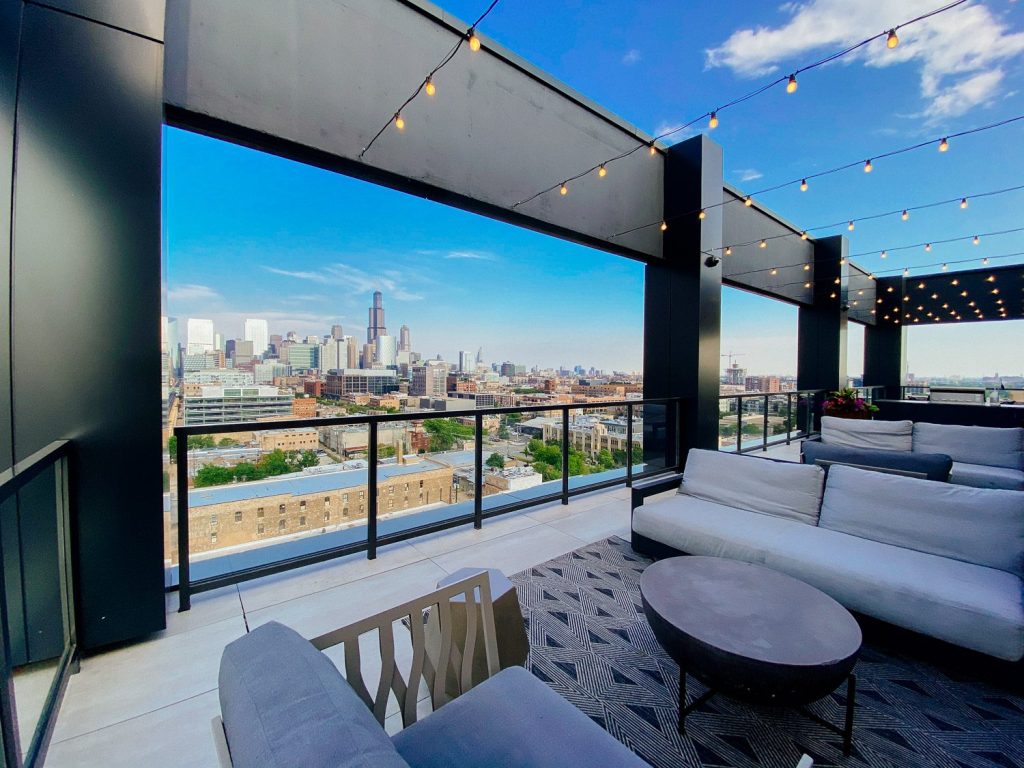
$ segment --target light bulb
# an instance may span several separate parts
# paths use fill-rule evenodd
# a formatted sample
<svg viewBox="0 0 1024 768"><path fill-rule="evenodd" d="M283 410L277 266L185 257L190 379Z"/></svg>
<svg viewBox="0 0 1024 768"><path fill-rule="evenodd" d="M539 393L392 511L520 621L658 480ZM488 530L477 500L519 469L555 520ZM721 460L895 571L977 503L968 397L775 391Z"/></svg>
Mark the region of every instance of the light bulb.
<svg viewBox="0 0 1024 768"><path fill-rule="evenodd" d="M786 92L792 94L798 89L798 85L795 73L790 75L786 87Z"/></svg>
<svg viewBox="0 0 1024 768"><path fill-rule="evenodd" d="M698 216L699 220L704 220L706 217L706 213L704 209L700 209Z"/></svg>
<svg viewBox="0 0 1024 768"><path fill-rule="evenodd" d="M470 30L469 37L469 46L472 51L476 52L480 50L481 46L481 42L478 36L476 35L475 30Z"/></svg>
<svg viewBox="0 0 1024 768"><path fill-rule="evenodd" d="M805 264L803 268L805 272L806 271L810 271L810 264Z"/></svg>
<svg viewBox="0 0 1024 768"><path fill-rule="evenodd" d="M651 156L655 156L657 154L657 150L654 143L652 142L649 147L649 153Z"/></svg>
<svg viewBox="0 0 1024 768"><path fill-rule="evenodd" d="M917 287L919 288L917 289L923 289L925 288L925 284L924 282L920 282Z"/></svg>
<svg viewBox="0 0 1024 768"><path fill-rule="evenodd" d="M967 198L962 198L960 202L960 209L964 209L968 208L968 202Z"/></svg>
<svg viewBox="0 0 1024 768"><path fill-rule="evenodd" d="M561 195L563 196L567 195L568 191L567 185L564 183L561 185L559 190Z"/></svg>
<svg viewBox="0 0 1024 768"><path fill-rule="evenodd" d="M800 185L800 191L804 192L807 191L808 187L808 183L807 183L806 179L802 179Z"/></svg>
<svg viewBox="0 0 1024 768"><path fill-rule="evenodd" d="M940 152L944 152L948 151L949 147L948 139L944 137L940 142L938 148Z"/></svg>
<svg viewBox="0 0 1024 768"><path fill-rule="evenodd" d="M719 123L716 112L712 110L710 117L708 125L709 129L714 129L718 127Z"/></svg>
<svg viewBox="0 0 1024 768"><path fill-rule="evenodd" d="M730 247L726 247L725 251L725 255L728 256L732 254L732 250L731 245Z"/></svg>
<svg viewBox="0 0 1024 768"><path fill-rule="evenodd" d="M885 259L887 258L887 251L883 250L880 255L880 258Z"/></svg>
<svg viewBox="0 0 1024 768"><path fill-rule="evenodd" d="M951 281L951 285L955 286L959 285L959 280L956 278L955 278Z"/></svg>
<svg viewBox="0 0 1024 768"><path fill-rule="evenodd" d="M405 122L401 115L397 115L395 119L395 124L396 128L400 131L404 130L405 126Z"/></svg>
<svg viewBox="0 0 1024 768"><path fill-rule="evenodd" d="M750 207L754 204L753 203L752 197L748 195L745 199L744 202L745 206Z"/></svg>
<svg viewBox="0 0 1024 768"><path fill-rule="evenodd" d="M989 261L989 260L987 257L982 260L982 264L984 265L988 265Z"/></svg>
<svg viewBox="0 0 1024 768"><path fill-rule="evenodd" d="M896 33L895 29L891 29L888 33L887 37L886 44L889 49L893 49L897 47L899 43L899 39Z"/></svg>
<svg viewBox="0 0 1024 768"><path fill-rule="evenodd" d="M909 268L905 267L903 270L903 274L904 276L908 276L909 274Z"/></svg>
<svg viewBox="0 0 1024 768"><path fill-rule="evenodd" d="M808 233L804 230L801 234L801 239L805 241L808 240Z"/></svg>
<svg viewBox="0 0 1024 768"><path fill-rule="evenodd" d="M759 247L763 249L767 248L767 241L764 239L762 239L759 244Z"/></svg>
<svg viewBox="0 0 1024 768"><path fill-rule="evenodd" d="M771 269L770 274L773 275L773 276L778 274L778 270L776 268L772 268L774 269Z"/></svg>
<svg viewBox="0 0 1024 768"><path fill-rule="evenodd" d="M599 177L603 178L607 175L607 171L605 165L601 164L598 169L598 173Z"/></svg>
<svg viewBox="0 0 1024 768"><path fill-rule="evenodd" d="M850 231L854 231L855 227L855 223L852 219L848 224L848 230Z"/></svg>
<svg viewBox="0 0 1024 768"><path fill-rule="evenodd" d="M975 235L972 240L973 245L979 245L980 241L980 237L976 235Z"/></svg>
<svg viewBox="0 0 1024 768"><path fill-rule="evenodd" d="M663 232L667 230L668 226L666 222L662 221L660 225L660 230Z"/></svg>
<svg viewBox="0 0 1024 768"><path fill-rule="evenodd" d="M428 77L425 82L424 89L427 95L433 97L436 93L436 88L431 79Z"/></svg>
<svg viewBox="0 0 1024 768"><path fill-rule="evenodd" d="M865 173L870 173L873 169L871 158L865 161L864 170Z"/></svg>
<svg viewBox="0 0 1024 768"><path fill-rule="evenodd" d="M909 218L909 214L907 210L903 210L901 216L901 217L903 221L907 221Z"/></svg>
<svg viewBox="0 0 1024 768"><path fill-rule="evenodd" d="M807 289L811 287L811 283L809 282L805 282L804 284L804 288Z"/></svg>
<svg viewBox="0 0 1024 768"><path fill-rule="evenodd" d="M930 252L932 248L930 243L926 243L924 247L924 249L926 252Z"/></svg>
<svg viewBox="0 0 1024 768"><path fill-rule="evenodd" d="M845 258L841 258L839 262L840 266L842 266L846 264L846 260Z"/></svg>

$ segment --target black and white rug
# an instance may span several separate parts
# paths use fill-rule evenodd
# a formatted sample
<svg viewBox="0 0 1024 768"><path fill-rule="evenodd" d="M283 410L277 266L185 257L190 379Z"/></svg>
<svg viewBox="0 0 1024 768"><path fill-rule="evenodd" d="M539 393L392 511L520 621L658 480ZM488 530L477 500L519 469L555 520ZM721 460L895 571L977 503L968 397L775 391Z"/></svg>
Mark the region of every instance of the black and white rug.
<svg viewBox="0 0 1024 768"><path fill-rule="evenodd" d="M615 537L583 547L513 576L527 622L531 648L527 668L656 768L691 766L743 768L793 768L804 752L814 758L815 766L995 768L1024 765L1024 697L964 675L867 639L857 667L858 685L853 754L843 758L840 737L792 709L748 705L718 696L687 717L687 736L678 734L678 667L660 647L642 612L639 576L651 561L633 552L628 543ZM810 708L820 716L840 725L845 706L844 687ZM688 692L691 699L704 689L691 678Z"/></svg>

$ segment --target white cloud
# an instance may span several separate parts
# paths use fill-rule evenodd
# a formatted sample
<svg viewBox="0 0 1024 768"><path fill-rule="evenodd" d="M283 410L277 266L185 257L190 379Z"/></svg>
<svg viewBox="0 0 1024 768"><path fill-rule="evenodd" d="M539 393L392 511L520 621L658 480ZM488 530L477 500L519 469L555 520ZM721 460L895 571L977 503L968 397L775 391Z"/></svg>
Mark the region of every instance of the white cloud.
<svg viewBox="0 0 1024 768"><path fill-rule="evenodd" d="M452 251L445 254L443 258L453 260L472 260L495 261L496 257L490 253L466 251Z"/></svg>
<svg viewBox="0 0 1024 768"><path fill-rule="evenodd" d="M214 289L208 286L197 284L184 284L168 289L168 299L174 301L212 301L222 299L221 295Z"/></svg>
<svg viewBox="0 0 1024 768"><path fill-rule="evenodd" d="M920 93L927 103L921 114L932 122L961 115L994 99L1003 76L1002 64L1024 53L1024 32L1012 32L992 10L982 4L968 3L900 30L900 46L890 51L882 38L839 60L845 62L860 61L869 67L886 67L911 61L920 67ZM705 51L707 67L727 67L742 77L757 77L785 70L782 65L803 64L796 59L811 54L826 54L861 41L868 31L895 24L934 9L936 0L903 0L899 5L887 0L811 0L787 3L781 10L790 16L781 26L738 29L720 46Z"/></svg>
<svg viewBox="0 0 1024 768"><path fill-rule="evenodd" d="M749 169L737 169L733 172L738 175L741 182L747 182L759 179L763 177L763 174L759 171L750 167Z"/></svg>
<svg viewBox="0 0 1024 768"><path fill-rule="evenodd" d="M401 301L418 301L424 297L407 289L398 281L402 274L393 270L386 270L380 274L375 275L346 264L334 263L315 271L292 271L264 265L264 270L273 274L309 281L321 285L342 286L354 293L367 293L378 290L385 292L392 298Z"/></svg>
<svg viewBox="0 0 1024 768"><path fill-rule="evenodd" d="M656 126L653 135L660 138L666 134L672 134L658 140L664 143L671 145L698 134L693 126L683 128L684 123L664 121Z"/></svg>
<svg viewBox="0 0 1024 768"><path fill-rule="evenodd" d="M637 49L629 49L623 56L621 60L622 64L629 66L638 63L641 59L641 52Z"/></svg>

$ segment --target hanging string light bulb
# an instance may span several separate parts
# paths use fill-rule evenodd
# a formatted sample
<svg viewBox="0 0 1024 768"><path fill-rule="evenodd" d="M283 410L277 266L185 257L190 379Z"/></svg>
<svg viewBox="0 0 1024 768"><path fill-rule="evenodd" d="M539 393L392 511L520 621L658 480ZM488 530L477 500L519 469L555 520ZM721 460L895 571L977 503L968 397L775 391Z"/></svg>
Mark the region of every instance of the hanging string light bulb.
<svg viewBox="0 0 1024 768"><path fill-rule="evenodd" d="M886 44L889 49L895 49L899 44L899 38L896 33L895 29L890 29L887 36Z"/></svg>
<svg viewBox="0 0 1024 768"><path fill-rule="evenodd" d="M864 169L863 169L865 173L871 173L873 169L872 159L866 160L864 165Z"/></svg>
<svg viewBox="0 0 1024 768"><path fill-rule="evenodd" d="M568 194L568 189L567 184L563 182L560 187L559 191L562 196L564 196Z"/></svg>
<svg viewBox="0 0 1024 768"><path fill-rule="evenodd" d="M395 126L399 131L403 131L405 128L405 122L402 116L400 114L395 117Z"/></svg>
<svg viewBox="0 0 1024 768"><path fill-rule="evenodd" d="M668 227L667 223L665 221L661 221L660 229L662 232L667 231Z"/></svg>
<svg viewBox="0 0 1024 768"><path fill-rule="evenodd" d="M436 87L430 77L427 77L424 84L424 88L425 92L428 96L433 97L436 93Z"/></svg>
<svg viewBox="0 0 1024 768"><path fill-rule="evenodd" d="M808 183L807 183L806 179L802 179L800 185L800 191L804 192L807 191L808 187Z"/></svg>
<svg viewBox="0 0 1024 768"><path fill-rule="evenodd" d="M966 197L965 197L961 199L960 204L960 208L963 209L967 209L968 207L968 201Z"/></svg>
<svg viewBox="0 0 1024 768"><path fill-rule="evenodd" d="M926 243L924 247L925 252L930 252L932 248L931 244L930 243Z"/></svg>
<svg viewBox="0 0 1024 768"><path fill-rule="evenodd" d="M607 170L604 164L601 164L598 169L598 173L599 177L604 178L607 174Z"/></svg>
<svg viewBox="0 0 1024 768"><path fill-rule="evenodd" d="M732 250L731 245L730 247L726 247L725 251L725 255L727 256L732 255Z"/></svg>
<svg viewBox="0 0 1024 768"><path fill-rule="evenodd" d="M653 141L652 141L649 147L649 153L652 157L656 155L657 154L657 150L655 145Z"/></svg>
<svg viewBox="0 0 1024 768"><path fill-rule="evenodd" d="M980 237L977 235L975 235L972 240L972 244L976 246L980 244Z"/></svg>
<svg viewBox="0 0 1024 768"><path fill-rule="evenodd" d="M901 214L901 218L903 221L907 221L909 219L909 215L908 210L904 209Z"/></svg>
<svg viewBox="0 0 1024 768"><path fill-rule="evenodd" d="M807 232L806 230L802 232L801 233L801 240L807 241L809 237Z"/></svg>
<svg viewBox="0 0 1024 768"><path fill-rule="evenodd" d="M744 202L745 206L750 207L753 205L753 201L751 195L750 197L749 195L745 197Z"/></svg>
<svg viewBox="0 0 1024 768"><path fill-rule="evenodd" d="M949 148L948 138L944 136L941 140L938 146L939 152L947 152Z"/></svg>
<svg viewBox="0 0 1024 768"><path fill-rule="evenodd" d="M704 209L699 210L698 219L702 220L706 219L706 213Z"/></svg>
<svg viewBox="0 0 1024 768"><path fill-rule="evenodd" d="M719 124L719 120L716 111L711 111L710 117L708 125L709 129L713 129L717 128Z"/></svg>
<svg viewBox="0 0 1024 768"><path fill-rule="evenodd" d="M786 87L786 91L790 94L794 93L797 89L798 85L795 73L790 75Z"/></svg>
<svg viewBox="0 0 1024 768"><path fill-rule="evenodd" d="M887 258L887 251L883 250L880 255L880 258L885 259Z"/></svg>
<svg viewBox="0 0 1024 768"><path fill-rule="evenodd" d="M759 244L759 248L763 249L767 248L767 241L766 239L762 239Z"/></svg>
<svg viewBox="0 0 1024 768"><path fill-rule="evenodd" d="M475 31L475 28L469 30L469 45L470 49L474 52L478 52L481 47L481 42Z"/></svg>
<svg viewBox="0 0 1024 768"><path fill-rule="evenodd" d="M848 221L848 227L847 227L849 231L854 231L855 227L855 224L853 220Z"/></svg>

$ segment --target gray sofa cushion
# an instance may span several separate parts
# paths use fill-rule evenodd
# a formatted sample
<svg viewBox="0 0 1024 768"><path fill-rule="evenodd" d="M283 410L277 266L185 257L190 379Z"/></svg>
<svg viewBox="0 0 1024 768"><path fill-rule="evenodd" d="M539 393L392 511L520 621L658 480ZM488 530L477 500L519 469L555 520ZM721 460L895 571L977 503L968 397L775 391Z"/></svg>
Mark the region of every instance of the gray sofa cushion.
<svg viewBox="0 0 1024 768"><path fill-rule="evenodd" d="M919 422L914 425L913 448L915 452L948 454L957 463L1002 467L1024 471L1024 428L1000 428L934 424Z"/></svg>
<svg viewBox="0 0 1024 768"><path fill-rule="evenodd" d="M306 768L408 768L381 726L351 688L331 661L292 629L271 621L226 646L222 656L219 674L219 692L222 714L234 768L270 768L302 766Z"/></svg>
<svg viewBox="0 0 1024 768"><path fill-rule="evenodd" d="M1009 468L954 462L952 466L951 482L961 485L983 488L1002 489L1024 491L1024 471Z"/></svg>
<svg viewBox="0 0 1024 768"><path fill-rule="evenodd" d="M510 667L394 736L394 745L412 768L564 768L568 766L600 766L604 768L650 768L647 764L580 711L523 668Z"/></svg>
<svg viewBox="0 0 1024 768"><path fill-rule="evenodd" d="M980 489L879 473L842 466L834 466L830 469L822 504L820 527L920 551L999 569L1020 576L1024 571L1024 495L1016 491Z"/></svg>
<svg viewBox="0 0 1024 768"><path fill-rule="evenodd" d="M873 541L826 529L792 525L786 537L768 551L765 564L823 590L847 608L921 633L1006 660L1017 661L1024 657L1024 611L1021 579L1007 572Z"/></svg>
<svg viewBox="0 0 1024 768"><path fill-rule="evenodd" d="M850 419L828 416L822 416L821 421L821 437L824 444L866 449L881 450L910 451L912 447L912 438L913 424L910 420L890 421L863 419ZM929 451L935 453L942 453L942 451Z"/></svg>
<svg viewBox="0 0 1024 768"><path fill-rule="evenodd" d="M701 449L691 449L688 454L679 493L722 504L815 525L817 521L825 473L820 467L803 465Z"/></svg>
<svg viewBox="0 0 1024 768"><path fill-rule="evenodd" d="M826 444L814 441L802 441L801 446L801 455L804 463L813 464L819 459L850 464L923 473L929 480L948 481L953 463L950 457L945 455L855 448Z"/></svg>
<svg viewBox="0 0 1024 768"><path fill-rule="evenodd" d="M794 525L794 521L728 506L684 495L676 495L644 503L633 512L632 528L636 533L688 554L724 557L759 564L764 564L766 551L776 545L777 541Z"/></svg>

